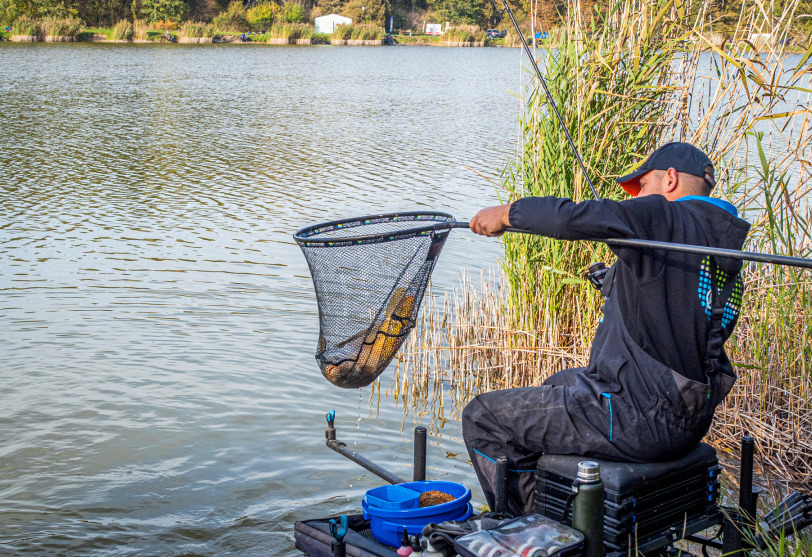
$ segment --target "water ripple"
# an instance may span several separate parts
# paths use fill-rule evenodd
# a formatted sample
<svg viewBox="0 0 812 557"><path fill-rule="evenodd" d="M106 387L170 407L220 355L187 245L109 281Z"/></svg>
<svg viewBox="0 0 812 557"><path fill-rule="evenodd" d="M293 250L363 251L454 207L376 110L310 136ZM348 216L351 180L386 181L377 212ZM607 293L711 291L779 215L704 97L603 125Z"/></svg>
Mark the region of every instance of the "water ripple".
<svg viewBox="0 0 812 557"><path fill-rule="evenodd" d="M0 379L4 385L0 421L0 553L111 555L187 553L293 555L292 524L297 519L357 508L358 496L378 481L323 448L323 413L335 407L346 438L396 473L409 477L410 423L389 400L369 413L369 393L336 389L323 380L314 362L318 315L308 269L290 234L301 226L348 215L420 208L448 211L464 219L495 199L492 185L461 167L465 165L493 178L512 151L516 135L517 51L490 49L393 49L208 47L5 43L0 48L0 119L4 131L0 136ZM461 267L493 264L498 243L461 232L452 234L434 277L439 289L451 288ZM438 456L430 456L431 475L472 480L468 464ZM458 424L448 423L439 441L452 453L462 452Z"/></svg>

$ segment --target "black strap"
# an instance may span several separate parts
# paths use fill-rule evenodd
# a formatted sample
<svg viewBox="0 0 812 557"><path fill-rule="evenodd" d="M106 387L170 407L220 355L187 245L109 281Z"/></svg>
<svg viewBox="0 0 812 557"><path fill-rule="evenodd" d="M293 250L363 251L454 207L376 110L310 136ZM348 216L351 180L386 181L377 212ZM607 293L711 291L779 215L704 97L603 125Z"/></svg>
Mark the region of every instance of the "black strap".
<svg viewBox="0 0 812 557"><path fill-rule="evenodd" d="M616 261L607 271L604 277L603 284L601 289L601 293L604 298L608 298L610 296L616 272L616 268L618 264Z"/></svg>
<svg viewBox="0 0 812 557"><path fill-rule="evenodd" d="M710 278L711 304L710 310L711 314L706 351L706 374L711 375L719 371L719 361L721 357L724 341L722 325L725 307L733 291L738 275L733 273L729 276L723 288L719 292L717 280L717 265L715 257L711 256L709 268Z"/></svg>
<svg viewBox="0 0 812 557"><path fill-rule="evenodd" d="M577 478L572 482L572 490L570 494L566 500L562 518L562 523L566 523L571 510L571 506L574 500L578 493L578 489L581 481Z"/></svg>

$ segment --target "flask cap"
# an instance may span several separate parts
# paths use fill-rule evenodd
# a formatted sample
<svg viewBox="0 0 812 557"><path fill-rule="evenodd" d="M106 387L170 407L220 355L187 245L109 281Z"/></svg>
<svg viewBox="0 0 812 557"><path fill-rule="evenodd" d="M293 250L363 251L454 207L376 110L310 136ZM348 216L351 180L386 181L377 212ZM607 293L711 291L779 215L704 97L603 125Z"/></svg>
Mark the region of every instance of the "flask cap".
<svg viewBox="0 0 812 557"><path fill-rule="evenodd" d="M599 463L592 461L583 461L578 463L578 467L577 476L579 480L589 482L600 481L600 467Z"/></svg>

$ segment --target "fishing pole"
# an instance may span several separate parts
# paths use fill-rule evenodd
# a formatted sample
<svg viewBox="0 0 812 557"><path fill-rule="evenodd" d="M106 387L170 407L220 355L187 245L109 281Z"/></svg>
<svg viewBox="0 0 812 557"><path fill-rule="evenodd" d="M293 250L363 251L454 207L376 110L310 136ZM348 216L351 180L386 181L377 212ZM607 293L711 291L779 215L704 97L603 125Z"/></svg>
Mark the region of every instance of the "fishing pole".
<svg viewBox="0 0 812 557"><path fill-rule="evenodd" d="M687 253L724 257L746 261L755 261L804 268L812 268L812 259L730 249L650 240L623 238L608 239L599 238L592 240L612 246L638 248L659 249ZM445 223L441 225L435 225L435 229L448 228L469 228L469 222L456 221L452 223ZM532 231L509 227L504 231L527 234L534 234Z"/></svg>
<svg viewBox="0 0 812 557"><path fill-rule="evenodd" d="M542 75L533 55L520 29L508 4L507 0L502 0L505 9L511 20L526 53L531 61L532 65L548 100L566 137L571 148L585 178L596 200L600 198L588 174L584 164L576 147L570 135L562 117ZM492 0L496 9L499 14L499 9L496 3L496 0Z"/></svg>
<svg viewBox="0 0 812 557"><path fill-rule="evenodd" d="M471 228L468 221L458 221L451 214L431 212L407 211L397 213L372 215L342 219L303 228L294 234L294 238L302 247L339 247L376 244L404 237L414 237L451 229ZM710 255L746 261L752 261L812 269L812 259L806 258L714 247L632 238L594 238L586 241L592 241L604 243L610 246L664 250L703 255ZM349 234L349 230L369 227L397 221L401 225L398 230L383 232L379 230L366 234ZM503 232L539 235L531 230L508 227ZM414 222L416 226L410 227L402 226L409 222ZM431 224L430 220L441 221Z"/></svg>

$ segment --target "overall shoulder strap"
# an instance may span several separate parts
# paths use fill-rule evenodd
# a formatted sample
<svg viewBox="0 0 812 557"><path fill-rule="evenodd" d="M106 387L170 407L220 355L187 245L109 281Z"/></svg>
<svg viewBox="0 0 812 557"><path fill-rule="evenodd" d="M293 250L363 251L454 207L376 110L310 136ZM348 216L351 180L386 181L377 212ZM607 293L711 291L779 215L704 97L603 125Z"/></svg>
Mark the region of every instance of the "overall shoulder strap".
<svg viewBox="0 0 812 557"><path fill-rule="evenodd" d="M722 324L725 306L731 295L739 274L731 273L720 292L717 276L718 265L715 258L711 255L709 268L711 301L710 308L711 314L706 353L707 368L709 373L715 373L718 369L718 361L721 356L724 341Z"/></svg>

